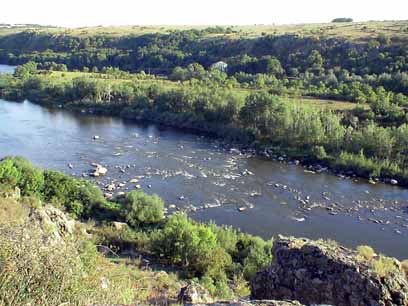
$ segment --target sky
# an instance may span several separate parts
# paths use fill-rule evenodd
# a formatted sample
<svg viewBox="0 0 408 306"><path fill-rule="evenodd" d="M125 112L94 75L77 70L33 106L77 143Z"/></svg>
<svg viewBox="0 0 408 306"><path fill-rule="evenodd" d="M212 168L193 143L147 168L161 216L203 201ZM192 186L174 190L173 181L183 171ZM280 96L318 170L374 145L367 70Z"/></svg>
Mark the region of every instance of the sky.
<svg viewBox="0 0 408 306"><path fill-rule="evenodd" d="M350 17L356 21L379 20L408 20L408 0L108 0L1 0L0 23L29 23L70 27L109 25L242 25L263 24L280 24L303 23L328 22L337 17Z"/></svg>

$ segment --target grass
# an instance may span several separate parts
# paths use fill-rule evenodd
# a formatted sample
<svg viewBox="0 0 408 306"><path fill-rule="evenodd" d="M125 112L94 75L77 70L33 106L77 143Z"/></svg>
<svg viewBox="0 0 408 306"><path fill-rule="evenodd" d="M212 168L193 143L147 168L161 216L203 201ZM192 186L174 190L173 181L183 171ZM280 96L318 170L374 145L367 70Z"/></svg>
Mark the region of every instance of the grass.
<svg viewBox="0 0 408 306"><path fill-rule="evenodd" d="M359 104L345 101L337 100L332 100L313 98L305 97L302 97L298 98L289 98L289 100L293 101L298 103L307 104L320 108L328 110L337 111L345 111L354 109L357 105L363 106L365 110L366 109L369 109L369 105L365 104Z"/></svg>
<svg viewBox="0 0 408 306"><path fill-rule="evenodd" d="M273 35L296 34L304 36L339 37L355 40L365 40L376 37L380 34L385 34L391 37L397 37L401 39L408 39L408 21L370 21L368 22L338 23L295 24L279 25L250 25L238 26L234 25L222 27L229 28L232 30L230 34L208 33L205 37L225 36L231 38L255 38L264 35ZM118 37L128 35L140 35L152 33L168 33L175 30L183 30L196 29L201 30L214 26L205 25L201 26L181 25L177 26L163 25L142 26L136 25L108 27L99 26L95 27L66 28L58 27L42 27L34 25L28 25L23 27L7 28L0 28L0 36L20 32L26 30L33 30L50 33L61 34L83 37L98 35L104 35L114 37Z"/></svg>
<svg viewBox="0 0 408 306"><path fill-rule="evenodd" d="M46 237L51 234L43 229L39 222L31 220L28 213L30 208L20 200L0 197L0 305L41 305L45 306L60 305L129 304L148 305L146 304L167 305L176 302L177 294L185 283L178 279L175 273L169 273L162 271L154 271L148 268L142 268L136 265L137 261L112 260L98 253L89 236L83 234L86 226L76 222L75 237L65 239L63 243L55 240L52 244Z"/></svg>

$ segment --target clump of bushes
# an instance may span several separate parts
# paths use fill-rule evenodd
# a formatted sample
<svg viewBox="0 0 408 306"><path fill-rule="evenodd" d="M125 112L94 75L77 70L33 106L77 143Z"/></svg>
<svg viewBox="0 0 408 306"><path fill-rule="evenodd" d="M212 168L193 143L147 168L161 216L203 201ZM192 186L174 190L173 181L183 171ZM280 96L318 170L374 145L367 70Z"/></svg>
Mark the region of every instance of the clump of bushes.
<svg viewBox="0 0 408 306"><path fill-rule="evenodd" d="M134 191L127 193L124 203L123 212L125 220L133 227L139 227L137 226L152 224L160 222L164 217L163 211L164 209L164 205L162 199L155 195L150 196L141 191Z"/></svg>
<svg viewBox="0 0 408 306"><path fill-rule="evenodd" d="M385 276L391 273L399 273L401 272L397 264L396 263L395 259L388 257L380 255L378 259L375 259L372 263L373 269L377 274L381 276Z"/></svg>
<svg viewBox="0 0 408 306"><path fill-rule="evenodd" d="M198 277L203 285L213 294L227 299L233 294L228 284L229 280L233 280L236 294L248 292L247 283L258 271L272 262L272 242L236 231L230 227L220 227L213 224L207 225L195 222L189 219L183 214L176 214L169 218L162 229L155 231L152 235L152 250L155 255L167 263L181 267L189 277Z"/></svg>
<svg viewBox="0 0 408 306"><path fill-rule="evenodd" d="M20 157L8 157L0 161L0 185L5 189L19 188L23 197L32 197L52 204L63 209L69 213L75 218L114 219L118 217L119 211L118 205L106 201L102 194L101 190L88 181L75 179L56 171L45 170L35 167L28 161Z"/></svg>
<svg viewBox="0 0 408 306"><path fill-rule="evenodd" d="M375 255L376 257L376 254L374 250L370 246L362 245L360 247L359 245L356 249L358 253L358 258L362 260L372 260Z"/></svg>
<svg viewBox="0 0 408 306"><path fill-rule="evenodd" d="M406 276L408 273L408 261L403 261L400 266L394 258L389 257L382 255L377 255L374 250L374 249L369 246L364 245L356 247L357 253L357 260L363 261L367 263L371 266L372 270L380 276L382 277L387 275L391 273L398 273L403 272Z"/></svg>

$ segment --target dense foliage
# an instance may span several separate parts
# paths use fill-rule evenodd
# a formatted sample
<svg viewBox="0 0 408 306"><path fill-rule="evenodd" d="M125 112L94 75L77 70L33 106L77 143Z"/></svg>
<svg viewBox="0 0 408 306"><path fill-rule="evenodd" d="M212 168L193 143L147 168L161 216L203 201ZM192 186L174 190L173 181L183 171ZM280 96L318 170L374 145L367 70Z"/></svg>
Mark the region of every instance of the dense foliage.
<svg viewBox="0 0 408 306"><path fill-rule="evenodd" d="M151 224L160 222L164 218L163 213L163 201L156 195L150 196L141 191L132 191L127 194L126 197L123 210L124 210L124 215L126 220L130 225L135 227L147 224Z"/></svg>
<svg viewBox="0 0 408 306"><path fill-rule="evenodd" d="M98 35L75 36L67 33L56 34L51 32L31 30L0 36L0 63L21 64L30 61L38 62L42 68L59 70L74 69L99 71L110 66L133 72L142 71L157 74L171 75L176 67L186 68L189 64L198 64L208 69L216 62L223 61L228 64L227 75L242 79L242 74L264 74L275 77L284 82L304 83L303 86L310 87L310 91L318 94L323 90L325 96L341 96L345 86L350 87L352 82L376 88L382 85L387 91L408 94L407 77L408 56L405 40L398 35L394 37L381 33L363 42L328 36L321 32L311 36L303 36L299 34L265 35L256 38L238 37L231 38L228 34L230 30L220 27L201 30L172 31L168 33L154 33L139 35L124 35L120 36ZM351 21L347 18L337 18L336 22ZM208 34L222 34L213 36ZM314 90L315 85L319 90Z"/></svg>

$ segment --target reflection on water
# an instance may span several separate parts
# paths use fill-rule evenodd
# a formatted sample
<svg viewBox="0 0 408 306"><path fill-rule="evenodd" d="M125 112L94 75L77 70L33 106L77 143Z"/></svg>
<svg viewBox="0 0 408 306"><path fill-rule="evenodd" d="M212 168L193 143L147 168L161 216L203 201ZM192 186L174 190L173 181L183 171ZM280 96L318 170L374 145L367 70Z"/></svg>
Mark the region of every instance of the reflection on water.
<svg viewBox="0 0 408 306"><path fill-rule="evenodd" d="M287 235L304 236L312 238L330 238L349 246L368 244L386 254L403 258L408 258L408 220L407 208L408 190L382 184L370 185L363 180L355 181L341 179L329 174L318 174L305 173L302 167L231 154L217 141L171 129L162 129L155 125L141 125L116 118L75 114L62 110L50 110L28 102L18 103L0 101L0 156L11 155L21 155L31 160L38 166L60 170L68 174L79 176L90 170L90 162L98 162L108 167L108 175L95 181L102 187L111 182L127 184L120 190L131 190L135 186L128 181L137 176L143 176L139 183L146 192L158 194L165 199L167 207L171 204L188 211L193 218L206 221L213 220L220 224L231 224L248 232L268 238L279 233ZM72 170L67 167L68 162L74 165ZM92 139L96 135L100 136L98 140Z"/></svg>
<svg viewBox="0 0 408 306"><path fill-rule="evenodd" d="M0 64L0 74L3 73L14 73L16 67L15 66L3 65Z"/></svg>

